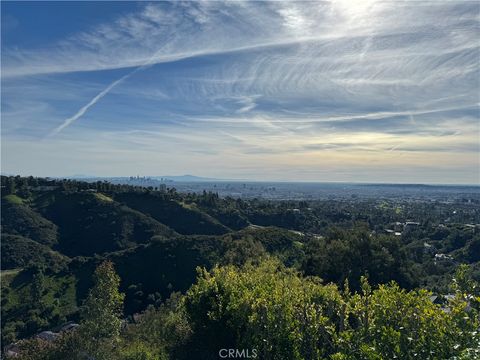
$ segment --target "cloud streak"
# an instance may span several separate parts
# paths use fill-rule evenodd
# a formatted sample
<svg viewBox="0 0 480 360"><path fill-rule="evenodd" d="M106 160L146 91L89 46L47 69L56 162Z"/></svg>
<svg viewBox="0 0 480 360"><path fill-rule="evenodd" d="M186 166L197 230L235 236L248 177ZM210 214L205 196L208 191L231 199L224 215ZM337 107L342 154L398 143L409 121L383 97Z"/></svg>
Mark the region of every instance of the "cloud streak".
<svg viewBox="0 0 480 360"><path fill-rule="evenodd" d="M64 120L64 122L53 130L48 136L53 136L59 133L76 121L81 117L93 106L113 89L132 76L136 73L140 71L144 70L151 66L155 58L156 53L145 62L145 63L129 72L125 75L114 81L99 93L91 100L86 105L81 108L72 116Z"/></svg>
<svg viewBox="0 0 480 360"><path fill-rule="evenodd" d="M88 103L77 111L73 116L68 118L60 125L53 130L48 136L53 136L59 133L77 120L87 112L89 108L93 106L102 98L110 92L114 87L118 85L132 75L133 75L133 71L113 82L98 94Z"/></svg>
<svg viewBox="0 0 480 360"><path fill-rule="evenodd" d="M336 0L321 2L226 2L208 1L141 4L130 11L78 30L67 37L35 46L2 48L3 136L11 140L44 138L49 132L48 141L57 142L92 137L115 150L104 152L113 159L117 153L136 152L138 156L150 156L167 167L183 163L199 169L209 168L214 160L225 169L256 168L295 169L301 173L301 166L324 176L320 168L334 166L340 175L347 173L348 167L391 168L394 164L404 170L415 164L410 173L413 179L419 166L444 163L453 170L455 163L470 164L457 175L465 181L478 178L478 153L474 144L480 135L478 105L480 41L478 37L480 4L471 1L405 2ZM121 69L127 74L112 82L110 70ZM89 121L64 131L88 112ZM171 161L158 161L158 152L164 152ZM185 159L186 153L199 155L193 163ZM134 172L135 162L126 168Z"/></svg>

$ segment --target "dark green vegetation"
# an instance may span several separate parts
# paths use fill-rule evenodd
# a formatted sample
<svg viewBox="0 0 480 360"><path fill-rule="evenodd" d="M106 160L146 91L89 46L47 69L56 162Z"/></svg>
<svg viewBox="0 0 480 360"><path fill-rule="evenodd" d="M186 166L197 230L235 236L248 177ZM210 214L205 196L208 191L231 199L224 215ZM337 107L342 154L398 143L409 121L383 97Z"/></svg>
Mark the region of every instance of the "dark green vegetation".
<svg viewBox="0 0 480 360"><path fill-rule="evenodd" d="M172 189L162 190L110 184L2 176L2 344L6 345L44 330L51 330L69 320L88 322L86 312L80 309L93 285L95 267L107 260L112 261L120 278L119 289L125 296L122 316L130 320L134 314L144 313L113 339L98 334L97 339L107 339L100 347L113 357L111 347L119 351L115 358L130 359L187 358L193 348L201 358L218 358L219 348L256 348L261 359L363 359L418 358L447 359L474 347L472 333L478 326L478 313L464 310L467 299L475 309L479 286L460 286L451 279L461 263L467 263L470 280L463 283L473 284L480 279L480 215L479 194L446 202L395 202L387 200L314 201L310 202L221 199L215 193L181 194ZM458 294L456 302L448 306L455 311L447 313L431 302L422 288L441 294ZM77 336L65 335L50 351L58 354L57 345L82 347ZM111 292L117 286L113 274ZM208 270L197 273L197 266Z"/></svg>
<svg viewBox="0 0 480 360"><path fill-rule="evenodd" d="M56 269L61 268L68 263L68 257L65 256L47 246L25 237L14 235L6 234L2 236L1 246L2 260L2 269L6 269L23 268L30 264L42 264L49 268Z"/></svg>

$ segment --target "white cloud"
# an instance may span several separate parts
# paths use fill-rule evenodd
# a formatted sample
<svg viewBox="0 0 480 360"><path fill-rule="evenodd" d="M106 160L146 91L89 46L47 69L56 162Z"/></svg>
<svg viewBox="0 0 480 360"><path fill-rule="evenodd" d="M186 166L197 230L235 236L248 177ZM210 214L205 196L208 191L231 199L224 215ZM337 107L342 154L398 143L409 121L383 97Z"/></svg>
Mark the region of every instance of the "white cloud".
<svg viewBox="0 0 480 360"><path fill-rule="evenodd" d="M243 168L272 164L272 174L286 164L316 168L344 160L345 167L363 163L381 166L436 163L447 157L451 168L457 162L470 164L470 180L478 167L475 143L478 133L478 104L480 43L478 39L479 5L474 2L421 2L353 1L341 0L328 2L163 2L144 5L139 11L73 35L43 48L3 48L2 69L4 98L7 106L2 127L12 139L31 124L36 134L57 134L54 143L87 133L107 134L142 149L134 152L139 156L153 154L171 145L171 161L203 167L214 159L228 167ZM122 69L128 75L85 80L78 72ZM121 146L113 140L95 136L96 141L104 141L104 153L116 158L107 146L120 151ZM185 158L196 151L211 155L196 158L198 166ZM21 91L31 84L37 90L39 79L48 80L39 91ZM70 98L54 97L63 90ZM85 114L84 120L62 131ZM329 157L320 161L320 155Z"/></svg>

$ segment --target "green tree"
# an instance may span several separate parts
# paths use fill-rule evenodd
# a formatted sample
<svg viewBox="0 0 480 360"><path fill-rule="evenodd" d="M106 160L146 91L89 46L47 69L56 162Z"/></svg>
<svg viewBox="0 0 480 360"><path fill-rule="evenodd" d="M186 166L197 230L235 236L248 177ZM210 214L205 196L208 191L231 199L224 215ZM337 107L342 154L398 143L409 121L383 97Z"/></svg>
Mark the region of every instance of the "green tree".
<svg viewBox="0 0 480 360"><path fill-rule="evenodd" d="M312 239L307 245L305 251L306 256L302 267L306 274L318 276L329 282L334 282L340 286L347 278L352 289L360 290L361 286L359 281L361 276L369 274L369 280L373 285L386 283L392 279L405 288L412 288L414 284L405 253L401 246L400 240L394 237L378 235L373 235L365 225L359 224L352 230L345 230L333 228L325 238Z"/></svg>
<svg viewBox="0 0 480 360"><path fill-rule="evenodd" d="M81 316L83 320L82 327L84 332L94 339L100 339L105 338L118 339L121 328L124 294L119 292L120 278L115 272L113 263L109 261L105 261L96 268L94 275L94 286L90 291L81 310Z"/></svg>
<svg viewBox="0 0 480 360"><path fill-rule="evenodd" d="M9 177L7 178L6 179L6 194L15 194L16 191L15 180L13 177Z"/></svg>
<svg viewBox="0 0 480 360"><path fill-rule="evenodd" d="M186 344L191 334L191 330L186 317L180 293L173 293L171 297L163 304L156 308L151 305L142 313L137 315L135 322L131 323L127 326L123 335L123 346L121 352L122 356L126 359L167 359L172 357L168 354L173 354L177 352L181 349L187 349Z"/></svg>
<svg viewBox="0 0 480 360"><path fill-rule="evenodd" d="M457 269L454 276L452 283L452 288L455 292L460 294L464 297L468 298L477 302L480 302L480 284L472 278L472 268L467 264L461 264Z"/></svg>
<svg viewBox="0 0 480 360"><path fill-rule="evenodd" d="M42 298L45 291L45 277L42 269L36 269L34 274L32 278L31 291L32 299L32 303L36 305L40 304L42 302Z"/></svg>
<svg viewBox="0 0 480 360"><path fill-rule="evenodd" d="M81 309L81 323L79 329L75 331L74 336L68 338L60 344L58 350L60 354L70 353L69 358L76 359L94 358L97 360L108 360L117 358L117 349L120 342L120 334L122 322L122 311L124 298L124 294L119 292L120 278L115 272L113 263L109 261L105 261L98 266L94 273L94 285L91 289Z"/></svg>
<svg viewBox="0 0 480 360"><path fill-rule="evenodd" d="M21 360L61 360L65 359L76 360L94 359L99 360L110 360L119 358L118 349L120 342L120 333L122 321L122 311L124 295L119 292L120 278L115 272L113 262L105 261L98 266L94 273L94 285L89 292L81 311L82 320L79 329L62 334L55 342L48 342L35 338L24 340L19 343L21 350Z"/></svg>
<svg viewBox="0 0 480 360"><path fill-rule="evenodd" d="M198 283L188 291L185 301L186 310L194 332L196 351L205 358L216 358L218 349L224 348L255 349L260 359L319 359L334 352L335 331L342 327L344 303L335 285L321 285L318 278L301 278L294 270L285 268L279 261L269 259L257 266L248 264L241 270L233 266L215 268L211 273L204 271L199 272Z"/></svg>

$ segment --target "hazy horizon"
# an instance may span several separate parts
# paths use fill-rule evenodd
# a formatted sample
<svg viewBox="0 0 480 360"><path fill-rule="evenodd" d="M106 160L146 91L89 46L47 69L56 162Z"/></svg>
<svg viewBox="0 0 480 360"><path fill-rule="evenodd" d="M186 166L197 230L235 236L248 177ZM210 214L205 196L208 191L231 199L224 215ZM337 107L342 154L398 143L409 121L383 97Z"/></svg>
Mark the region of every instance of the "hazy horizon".
<svg viewBox="0 0 480 360"><path fill-rule="evenodd" d="M392 185L445 186L453 186L480 187L480 184L476 183L446 183L438 182L426 183L398 182L364 181L334 181L312 180L308 181L296 180L268 179L261 180L257 179L236 178L214 178L191 174L166 175L164 174L146 174L124 175L93 175L85 174L63 175L44 175L40 176L33 174L25 173L27 174L6 173L2 172L2 176L20 176L25 177L34 176L32 177L59 179L75 179L81 181L84 179L90 179L127 178L136 176L150 178L152 179L165 178L165 179L191 177L199 179L190 182L209 183L222 182L229 183L227 182L262 183L273 184L277 183L320 184L329 184L378 185ZM182 179L174 180L175 183L188 182L188 180Z"/></svg>
<svg viewBox="0 0 480 360"><path fill-rule="evenodd" d="M465 1L431 2L403 2L338 0L321 2L40 2L2 2L1 129L1 173L58 177L86 174L90 176L109 177L145 174L192 174L203 177L247 181L327 182L472 185L480 183L480 132L479 99L480 82L479 2Z"/></svg>

